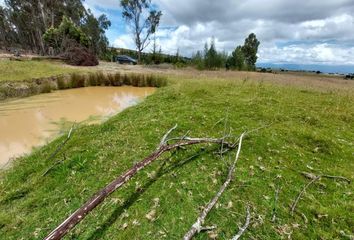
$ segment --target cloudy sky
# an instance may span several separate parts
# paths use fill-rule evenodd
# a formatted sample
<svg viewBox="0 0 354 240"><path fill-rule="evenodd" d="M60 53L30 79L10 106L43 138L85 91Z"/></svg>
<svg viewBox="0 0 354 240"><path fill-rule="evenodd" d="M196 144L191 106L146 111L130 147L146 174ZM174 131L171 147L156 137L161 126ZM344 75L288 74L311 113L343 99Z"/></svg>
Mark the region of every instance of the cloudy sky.
<svg viewBox="0 0 354 240"><path fill-rule="evenodd" d="M157 34L158 42L164 52L174 54L178 48L183 55L189 56L194 52L202 49L205 42L214 35L217 49L230 52L238 45L243 43L244 39L249 33L254 32L261 42L259 53L259 62L266 63L324 64L331 65L354 65L354 0L252 0L151 0L163 13L160 29ZM103 13L107 14L113 24L107 34L112 45L119 47L135 48L130 32L121 17L121 12L118 0L86 0L85 5L97 15Z"/></svg>
<svg viewBox="0 0 354 240"><path fill-rule="evenodd" d="M181 54L189 56L198 50L202 50L204 43L215 36L217 49L230 52L238 45L242 44L245 38L249 33L254 32L261 42L259 53L259 63L305 64L354 66L354 0L235 0L151 0L163 13L160 27L157 33L158 43L161 47L163 52L173 54L179 49ZM112 46L134 49L131 32L121 17L120 0L85 0L85 8L90 8L95 15L106 14L112 22L112 27L106 32Z"/></svg>

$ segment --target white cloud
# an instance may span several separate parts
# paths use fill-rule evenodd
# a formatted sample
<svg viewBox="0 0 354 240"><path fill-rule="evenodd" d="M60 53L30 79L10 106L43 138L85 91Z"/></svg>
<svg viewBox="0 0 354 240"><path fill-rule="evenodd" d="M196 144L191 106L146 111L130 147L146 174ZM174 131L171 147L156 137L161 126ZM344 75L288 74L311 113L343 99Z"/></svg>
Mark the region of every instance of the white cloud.
<svg viewBox="0 0 354 240"><path fill-rule="evenodd" d="M325 44L321 44L305 45L303 44L280 47L275 46L261 49L260 56L261 62L266 63L289 63L314 64L341 65L354 65L353 52L354 54L354 47L346 48L338 46L331 44Z"/></svg>
<svg viewBox="0 0 354 240"><path fill-rule="evenodd" d="M213 0L181 0L177 1L165 0L152 0L163 12L160 28L156 34L157 42L165 53L175 54L178 48L181 54L188 56L204 47L204 43L214 36L217 48L230 52L238 45L242 44L249 33L254 32L261 42L259 54L261 62L284 62L316 64L320 63L327 64L354 64L354 0L299 0L295 1L277 0L246 0L242 1L230 0L217 1ZM119 9L119 0L86 0L85 4L93 10L95 15L100 15L106 9ZM125 33L118 38L113 40L113 46L135 49L132 35ZM125 24L116 20L120 24Z"/></svg>
<svg viewBox="0 0 354 240"><path fill-rule="evenodd" d="M131 49L135 49L135 47L132 35L130 34L124 34L114 40L113 45L114 47L121 48Z"/></svg>
<svg viewBox="0 0 354 240"><path fill-rule="evenodd" d="M105 9L119 9L120 7L120 1L118 0L85 0L85 3L92 8L99 7Z"/></svg>

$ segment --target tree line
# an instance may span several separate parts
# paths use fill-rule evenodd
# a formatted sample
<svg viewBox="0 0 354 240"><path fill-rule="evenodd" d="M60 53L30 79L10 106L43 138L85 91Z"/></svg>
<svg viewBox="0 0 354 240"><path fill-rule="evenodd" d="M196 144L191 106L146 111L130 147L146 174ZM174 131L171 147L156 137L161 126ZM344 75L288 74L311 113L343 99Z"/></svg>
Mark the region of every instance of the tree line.
<svg viewBox="0 0 354 240"><path fill-rule="evenodd" d="M113 60L117 54L114 49L108 48L109 42L104 33L112 24L104 14L96 18L89 9L85 9L81 0L5 0L5 7L0 6L0 47L25 49L43 55L59 55L64 56L75 64L87 63L98 64L97 60L91 56L98 56L102 59ZM217 51L214 38L210 42L205 43L203 51L197 51L191 58L181 57L178 48L175 55L163 54L161 48L156 45L156 38L152 38L158 29L162 13L156 9L151 0L119 0L122 10L122 16L131 30L133 39L137 50L125 50L120 53L134 56L142 63L151 64L170 63L180 66L192 65L200 69L208 69L212 70L222 68L251 71L256 69L257 53L260 42L253 33L248 36L242 46L237 46L231 54ZM152 43L152 52L148 53L144 50ZM80 54L82 59L77 59ZM92 59L87 61L88 57Z"/></svg>
<svg viewBox="0 0 354 240"><path fill-rule="evenodd" d="M203 69L213 70L223 68L235 70L241 70L252 71L256 70L256 63L258 58L257 56L258 50L260 43L255 34L251 33L245 40L244 45L236 47L233 52L229 56L225 51L219 52L216 50L214 37L209 44L205 42L204 51L198 51L193 55L191 60L191 64L197 68L202 70Z"/></svg>
<svg viewBox="0 0 354 240"><path fill-rule="evenodd" d="M96 55L104 57L108 44L108 40L105 33L111 23L104 14L96 18L90 10L86 10L81 0L5 0L5 7L0 6L0 46L7 48L19 48L24 50L28 50L41 55L46 55L52 52L57 53L64 51L71 40L80 44L84 43L83 45Z"/></svg>

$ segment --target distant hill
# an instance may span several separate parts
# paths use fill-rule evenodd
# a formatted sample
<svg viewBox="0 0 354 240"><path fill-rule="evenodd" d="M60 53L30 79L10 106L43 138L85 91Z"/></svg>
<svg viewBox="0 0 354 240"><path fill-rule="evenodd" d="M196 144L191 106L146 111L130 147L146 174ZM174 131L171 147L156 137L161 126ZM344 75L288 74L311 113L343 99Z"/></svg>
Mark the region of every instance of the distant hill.
<svg viewBox="0 0 354 240"><path fill-rule="evenodd" d="M354 73L354 64L353 66L345 65L321 65L311 64L307 65L301 64L281 64L263 63L259 63L258 62L257 67L277 69L282 69L300 71L320 71L324 73L334 73L345 74Z"/></svg>

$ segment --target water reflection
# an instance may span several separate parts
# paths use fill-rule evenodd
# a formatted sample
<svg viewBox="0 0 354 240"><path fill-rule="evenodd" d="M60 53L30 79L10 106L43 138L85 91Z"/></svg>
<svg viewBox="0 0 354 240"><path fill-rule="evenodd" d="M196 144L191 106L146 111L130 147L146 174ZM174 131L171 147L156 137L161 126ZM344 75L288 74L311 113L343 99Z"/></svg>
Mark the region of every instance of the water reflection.
<svg viewBox="0 0 354 240"><path fill-rule="evenodd" d="M138 103L141 99L153 93L154 88L118 87L90 87L88 88L73 89L46 94L0 103L0 167L4 166L10 159L30 152L33 147L42 145L59 134L61 127L60 123L64 121L96 123L128 107Z"/></svg>

